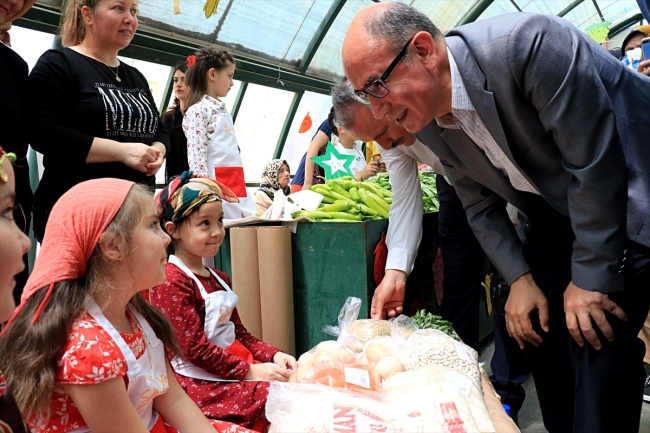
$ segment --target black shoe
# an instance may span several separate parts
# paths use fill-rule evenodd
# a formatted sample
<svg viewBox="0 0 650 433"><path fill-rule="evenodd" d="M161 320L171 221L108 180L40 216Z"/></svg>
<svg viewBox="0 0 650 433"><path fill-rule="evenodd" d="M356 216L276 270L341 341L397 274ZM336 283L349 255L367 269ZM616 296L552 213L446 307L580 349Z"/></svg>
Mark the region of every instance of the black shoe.
<svg viewBox="0 0 650 433"><path fill-rule="evenodd" d="M650 403L650 375L648 375L645 381L644 392L643 396L643 400Z"/></svg>

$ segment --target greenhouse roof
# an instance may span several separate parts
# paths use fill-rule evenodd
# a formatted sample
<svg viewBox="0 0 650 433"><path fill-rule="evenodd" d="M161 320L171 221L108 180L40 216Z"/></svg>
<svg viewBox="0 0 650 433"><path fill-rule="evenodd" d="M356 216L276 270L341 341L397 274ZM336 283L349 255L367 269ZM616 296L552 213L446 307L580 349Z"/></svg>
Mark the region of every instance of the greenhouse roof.
<svg viewBox="0 0 650 433"><path fill-rule="evenodd" d="M279 85L325 92L333 78L342 74L341 57L341 45L349 24L358 11L376 0L139 0L140 30L130 49L141 57L167 64L175 63L201 46L211 43L233 52L239 61L239 74L252 74L267 85ZM425 12L441 30L445 31L459 25L505 13L524 11L562 16L582 30L589 30L590 24L607 23L611 35L640 21L642 17L636 0L394 0L409 4ZM46 26L56 27L62 0L39 0L23 20L35 28Z"/></svg>

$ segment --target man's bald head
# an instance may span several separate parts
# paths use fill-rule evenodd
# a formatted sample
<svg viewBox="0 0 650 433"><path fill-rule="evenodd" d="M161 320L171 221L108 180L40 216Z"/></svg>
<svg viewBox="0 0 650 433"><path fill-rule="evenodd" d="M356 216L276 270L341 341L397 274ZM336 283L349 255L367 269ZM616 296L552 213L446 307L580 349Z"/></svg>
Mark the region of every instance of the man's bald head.
<svg viewBox="0 0 650 433"><path fill-rule="evenodd" d="M451 113L451 77L446 45L442 34L426 15L411 6L394 2L383 2L363 8L354 18L345 37L342 52L343 69L351 84L371 105L373 115L379 119L386 117L405 127L409 132L418 132L435 118Z"/></svg>

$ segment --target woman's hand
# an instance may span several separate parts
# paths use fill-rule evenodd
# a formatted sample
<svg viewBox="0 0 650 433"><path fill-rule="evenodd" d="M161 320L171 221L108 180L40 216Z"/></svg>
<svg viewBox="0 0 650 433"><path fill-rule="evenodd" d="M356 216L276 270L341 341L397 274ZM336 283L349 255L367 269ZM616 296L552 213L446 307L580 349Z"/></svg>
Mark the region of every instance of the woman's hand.
<svg viewBox="0 0 650 433"><path fill-rule="evenodd" d="M373 161L368 164L367 164L365 168L358 172L356 178L358 175L359 179L356 180L365 180L377 174L379 170L379 168L374 161Z"/></svg>
<svg viewBox="0 0 650 433"><path fill-rule="evenodd" d="M156 163L162 151L151 146L148 146L142 143L122 143L121 162L130 167L143 173L147 173L149 164Z"/></svg>
<svg viewBox="0 0 650 433"><path fill-rule="evenodd" d="M287 369L274 363L266 363L262 364L251 364L248 372L245 378L246 380L267 381L276 381L287 382L290 376L290 374Z"/></svg>
<svg viewBox="0 0 650 433"><path fill-rule="evenodd" d="M293 356L286 354L282 352L277 352L273 358L273 363L279 366L284 368L293 370L296 364L296 360Z"/></svg>
<svg viewBox="0 0 650 433"><path fill-rule="evenodd" d="M156 161L146 165L147 170L144 175L148 176L155 175L161 167L165 156L165 148L163 144L159 142L154 142L150 147L158 152Z"/></svg>

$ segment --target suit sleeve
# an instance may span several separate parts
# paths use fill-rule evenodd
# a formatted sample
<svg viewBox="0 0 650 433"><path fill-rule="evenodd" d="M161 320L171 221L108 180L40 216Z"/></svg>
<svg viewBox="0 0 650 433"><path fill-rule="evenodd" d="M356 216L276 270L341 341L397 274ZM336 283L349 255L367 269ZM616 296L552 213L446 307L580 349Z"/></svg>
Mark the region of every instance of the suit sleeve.
<svg viewBox="0 0 650 433"><path fill-rule="evenodd" d="M546 132L552 135L564 169L573 175L568 187L568 203L570 220L576 239L573 246L572 267L572 281L579 287L592 291L613 292L623 290L623 278L617 275L625 243L627 190L626 166L611 101L601 80L591 50L601 49L562 20L548 17L536 16L522 21L513 31L508 41L508 57L512 76L521 93L538 110L540 122Z"/></svg>
<svg viewBox="0 0 650 433"><path fill-rule="evenodd" d="M393 193L393 202L390 208L389 223L386 240L388 251L386 270L392 269L402 271L408 274L412 271L420 242L422 234L423 204L421 189L418 173L417 162L411 157L398 148L381 151L383 160L386 164Z"/></svg>

